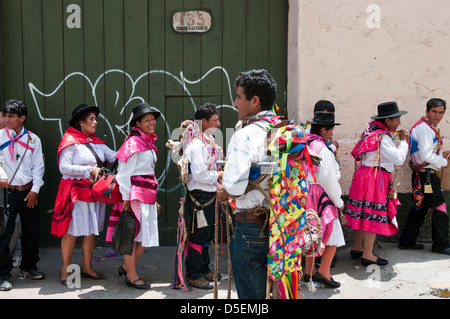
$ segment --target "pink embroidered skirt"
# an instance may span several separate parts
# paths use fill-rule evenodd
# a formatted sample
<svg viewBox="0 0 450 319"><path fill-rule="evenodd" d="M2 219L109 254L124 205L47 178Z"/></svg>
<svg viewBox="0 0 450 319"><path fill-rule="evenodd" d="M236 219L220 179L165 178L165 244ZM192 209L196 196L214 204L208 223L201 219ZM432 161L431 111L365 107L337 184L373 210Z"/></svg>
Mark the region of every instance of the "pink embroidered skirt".
<svg viewBox="0 0 450 319"><path fill-rule="evenodd" d="M334 224L334 220L338 218L339 214L337 208L329 198L320 185L316 184L309 184L308 186L307 209L313 209L319 216L321 220L322 226L322 242L325 247L333 231Z"/></svg>
<svg viewBox="0 0 450 319"><path fill-rule="evenodd" d="M344 212L347 220L346 226L352 227L353 230L362 230L380 235L389 236L396 234L398 231L398 226L396 218L397 207L400 203L398 199L390 200L388 195L392 187L392 177L390 173L381 169L364 166L360 166L356 172L350 189L348 201Z"/></svg>

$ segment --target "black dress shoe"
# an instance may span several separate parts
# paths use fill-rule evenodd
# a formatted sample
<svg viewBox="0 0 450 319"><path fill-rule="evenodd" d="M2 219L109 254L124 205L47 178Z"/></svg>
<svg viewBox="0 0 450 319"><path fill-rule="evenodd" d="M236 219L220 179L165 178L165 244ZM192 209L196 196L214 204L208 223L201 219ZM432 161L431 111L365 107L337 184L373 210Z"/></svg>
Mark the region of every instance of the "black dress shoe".
<svg viewBox="0 0 450 319"><path fill-rule="evenodd" d="M136 284L137 280L138 281L143 279L138 278L138 279L132 281L130 280L125 276L125 281L128 287L132 287L136 289L145 290L146 290L150 289L150 285L145 283L144 281L144 283L140 285Z"/></svg>
<svg viewBox="0 0 450 319"><path fill-rule="evenodd" d="M424 245L422 244L405 245L403 245L399 244L398 247L400 249L407 249L416 250L420 250L424 249Z"/></svg>
<svg viewBox="0 0 450 319"><path fill-rule="evenodd" d="M351 250L350 253L352 259L357 259L362 257L363 253L364 252L360 251Z"/></svg>
<svg viewBox="0 0 450 319"><path fill-rule="evenodd" d="M361 257L361 261L363 265L364 266L368 266L374 264L375 264L379 266L383 266L388 264L388 261L385 259L384 259L377 257L377 259L378 260L374 261Z"/></svg>
<svg viewBox="0 0 450 319"><path fill-rule="evenodd" d="M326 288L336 288L340 287L340 283L335 281L331 276L330 280L329 280L324 277L318 272L316 272L316 273L313 277L313 281L324 284Z"/></svg>

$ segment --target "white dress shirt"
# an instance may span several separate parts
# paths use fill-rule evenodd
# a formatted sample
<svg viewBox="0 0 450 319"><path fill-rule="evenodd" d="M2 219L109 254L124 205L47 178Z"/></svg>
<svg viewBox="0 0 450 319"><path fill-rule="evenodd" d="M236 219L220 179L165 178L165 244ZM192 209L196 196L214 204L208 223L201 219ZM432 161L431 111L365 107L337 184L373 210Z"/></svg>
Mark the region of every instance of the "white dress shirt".
<svg viewBox="0 0 450 319"><path fill-rule="evenodd" d="M63 149L60 153L59 162L59 169L64 179L68 178L75 179L89 179L93 180L93 178L90 174L92 170L91 167L96 167L98 166L96 158L85 144L72 144ZM108 161L110 163L114 162L116 152L112 150L105 144L98 144L90 143L90 144L97 155L102 162Z"/></svg>
<svg viewBox="0 0 450 319"><path fill-rule="evenodd" d="M190 166L190 173L188 176L187 188L191 191L196 189L208 192L216 192L218 185L218 178L217 165L212 162L211 156L208 151L204 142L200 138L195 138L188 146L186 150L186 156ZM203 133L203 137L214 143L214 139L213 136L208 136Z"/></svg>
<svg viewBox="0 0 450 319"><path fill-rule="evenodd" d="M365 153L364 157L362 161L362 165L371 167L375 164L379 165L386 170L391 173L394 171L395 166L401 166L406 159L408 152L408 144L404 141L400 141L398 148L391 137L384 135L381 141L380 148L380 155L379 162L377 162L379 154L378 155L378 150L370 152Z"/></svg>
<svg viewBox="0 0 450 319"><path fill-rule="evenodd" d="M434 151L437 146L437 141L433 142L436 136L435 132L425 123L421 123L414 128L411 133L411 138L418 142L418 152L415 152L412 156L413 162L416 164L420 164L424 162L430 163L424 167L433 169L437 171L443 167L447 166L447 160L443 156L443 151L441 150L440 154L436 154Z"/></svg>
<svg viewBox="0 0 450 319"><path fill-rule="evenodd" d="M339 182L341 176L338 164L332 151L327 148L328 147L323 147L318 155L321 157L321 163L320 161L319 171L315 173L317 184L321 186L324 190L335 206L339 208L343 206L344 202L341 198L342 192ZM315 184L312 174L309 171L307 177L307 182L310 184Z"/></svg>
<svg viewBox="0 0 450 319"><path fill-rule="evenodd" d="M123 200L130 200L131 182L131 176L151 175L155 175L156 160L157 160L156 154L154 150L148 150L144 151L135 153L128 158L126 162L119 160L118 168L117 179L119 185L119 189L122 195Z"/></svg>
<svg viewBox="0 0 450 319"><path fill-rule="evenodd" d="M265 149L266 139L268 131L258 123L253 123L235 132L232 137L228 146L227 155L227 160L223 177L222 185L227 192L233 196L237 196L236 203L237 208L246 209L254 208L258 206L269 208L269 204L265 199L264 195L260 191L256 189L244 194L248 184L251 165L253 163L270 161L270 157L266 154ZM270 193L267 184L269 175L259 184L268 195ZM261 173L271 174L271 168L262 169Z"/></svg>
<svg viewBox="0 0 450 319"><path fill-rule="evenodd" d="M19 142L14 143L14 154L12 162L11 159L11 155L8 146L1 150L1 154L4 159L3 169L8 177L9 183L13 186L24 186L33 181L32 191L39 194L40 188L44 185L43 177L45 169L42 150L41 141L38 136L28 131L29 134L26 134L19 139L26 144L30 135L29 145L33 150L28 149L25 154L26 148L18 143ZM1 145L10 140L6 131L7 129L13 138L16 134L14 130L10 130L6 127L0 130L0 145ZM23 157L23 160L12 181L12 177ZM24 127L18 135L21 136L24 132Z"/></svg>

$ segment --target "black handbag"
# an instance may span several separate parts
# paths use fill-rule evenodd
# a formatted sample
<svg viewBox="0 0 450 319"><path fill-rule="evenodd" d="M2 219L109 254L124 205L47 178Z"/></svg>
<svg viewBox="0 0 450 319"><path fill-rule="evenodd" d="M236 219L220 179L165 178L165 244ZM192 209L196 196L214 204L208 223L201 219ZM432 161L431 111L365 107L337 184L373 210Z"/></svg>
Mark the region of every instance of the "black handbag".
<svg viewBox="0 0 450 319"><path fill-rule="evenodd" d="M8 191L7 188L3 188L1 189L0 190L0 237L5 232L8 221L9 215L8 195Z"/></svg>
<svg viewBox="0 0 450 319"><path fill-rule="evenodd" d="M118 221L114 229L112 237L112 248L120 255L132 255L134 244L135 235L136 229L136 222L132 212L123 211L120 216Z"/></svg>

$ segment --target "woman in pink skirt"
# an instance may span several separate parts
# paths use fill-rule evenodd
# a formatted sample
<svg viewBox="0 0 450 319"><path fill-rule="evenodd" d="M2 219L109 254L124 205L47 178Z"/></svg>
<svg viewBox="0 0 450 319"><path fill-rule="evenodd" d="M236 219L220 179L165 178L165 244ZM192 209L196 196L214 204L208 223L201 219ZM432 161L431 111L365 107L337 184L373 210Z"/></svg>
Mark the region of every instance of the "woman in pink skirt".
<svg viewBox="0 0 450 319"><path fill-rule="evenodd" d="M402 130L398 134L394 134L401 123L400 116L406 114L406 111L399 111L397 102L389 102L378 105L378 115L371 118L375 121L370 122L352 152L355 161L361 163L355 172L349 194L349 198L345 210L345 216L347 220L346 226L352 227L355 232L355 238L351 254L353 259L361 258L361 262L365 266L376 264L380 266L388 264L388 260L377 257L373 253L373 246L377 235L391 236L398 232L398 226L396 218L397 207L400 203L396 197L392 196L393 186L392 173L396 166L401 166L405 161L408 151L408 144L409 132ZM400 141L398 146L393 142L399 134Z"/></svg>
<svg viewBox="0 0 450 319"><path fill-rule="evenodd" d="M339 221L339 212L344 209L344 203L341 198L342 192L339 184L340 174L339 167L334 154L328 145L332 138L334 127L341 124L334 122L335 118L334 113L326 112L315 112L313 121L311 121L311 133L306 135L309 148L321 157L320 166L314 166L314 175L309 171L307 177L308 187L307 208L312 209L317 213L321 219L322 227L322 234L321 261L319 269L316 272L313 257L307 257L305 260L305 269L304 281L307 282L311 279L310 275L313 275L312 280L316 282L324 284L327 288L336 288L340 287L340 283L335 281L332 277L330 271L331 263L338 246L344 246L345 242L341 225Z"/></svg>

